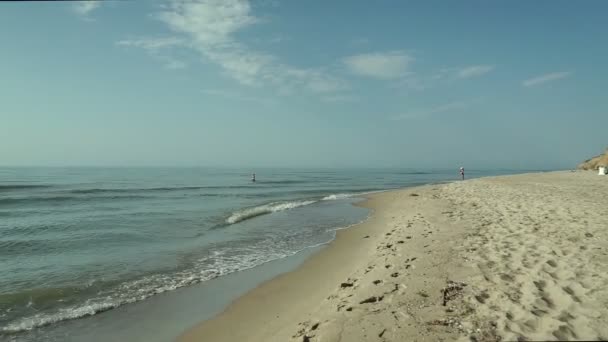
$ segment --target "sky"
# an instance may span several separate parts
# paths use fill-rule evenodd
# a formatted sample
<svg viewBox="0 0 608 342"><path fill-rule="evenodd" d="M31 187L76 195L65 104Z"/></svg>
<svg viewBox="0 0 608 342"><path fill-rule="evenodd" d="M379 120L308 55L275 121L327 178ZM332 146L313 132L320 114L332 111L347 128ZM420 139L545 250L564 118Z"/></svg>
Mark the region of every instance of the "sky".
<svg viewBox="0 0 608 342"><path fill-rule="evenodd" d="M457 168L566 169L608 148L608 67L608 1L529 1L383 1L209 0L193 1L172 0L163 1L0 2L0 166L199 166L222 167L359 167Z"/></svg>

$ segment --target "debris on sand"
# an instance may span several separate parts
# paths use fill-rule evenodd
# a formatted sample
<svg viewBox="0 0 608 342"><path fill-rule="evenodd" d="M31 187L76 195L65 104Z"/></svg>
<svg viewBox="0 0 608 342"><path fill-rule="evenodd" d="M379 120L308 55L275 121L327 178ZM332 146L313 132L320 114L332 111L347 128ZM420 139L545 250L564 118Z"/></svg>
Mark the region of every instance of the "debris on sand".
<svg viewBox="0 0 608 342"><path fill-rule="evenodd" d="M467 284L466 284L462 282L456 282L449 280L448 280L446 286L441 290L443 295L443 306L446 306L448 302L449 301L455 298L459 295Z"/></svg>
<svg viewBox="0 0 608 342"><path fill-rule="evenodd" d="M360 304L373 303L377 302L382 301L383 297L384 296L375 297L377 296L372 296L360 302Z"/></svg>

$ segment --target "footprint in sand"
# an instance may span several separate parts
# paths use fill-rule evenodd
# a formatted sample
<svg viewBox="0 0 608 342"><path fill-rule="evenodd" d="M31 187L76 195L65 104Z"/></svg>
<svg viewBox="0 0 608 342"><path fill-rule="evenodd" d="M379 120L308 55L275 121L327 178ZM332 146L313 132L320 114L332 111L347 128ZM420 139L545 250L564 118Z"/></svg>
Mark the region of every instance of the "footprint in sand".
<svg viewBox="0 0 608 342"><path fill-rule="evenodd" d="M553 267L557 267L557 262L553 260L549 260L545 262L547 263L547 264Z"/></svg>
<svg viewBox="0 0 608 342"><path fill-rule="evenodd" d="M509 282L509 283L514 281L514 277L508 274L503 273L503 274L500 275L500 277L503 281L508 282Z"/></svg>
<svg viewBox="0 0 608 342"><path fill-rule="evenodd" d="M373 296L371 297L370 297L361 301L359 304L361 304L374 303L379 302L383 300L384 296Z"/></svg>
<svg viewBox="0 0 608 342"><path fill-rule="evenodd" d="M578 303L582 303L581 302L580 298L576 295L573 289L568 286L564 286L566 287L562 287L562 290L568 294L573 300L574 301Z"/></svg>
<svg viewBox="0 0 608 342"><path fill-rule="evenodd" d="M564 325L562 325L556 330L552 333L558 340L566 341L567 340L571 340L572 338L577 339L578 337L568 326Z"/></svg>
<svg viewBox="0 0 608 342"><path fill-rule="evenodd" d="M485 304L486 300L490 298L490 295L486 292L485 291L479 294L480 295L475 295L475 298L479 303L484 304Z"/></svg>

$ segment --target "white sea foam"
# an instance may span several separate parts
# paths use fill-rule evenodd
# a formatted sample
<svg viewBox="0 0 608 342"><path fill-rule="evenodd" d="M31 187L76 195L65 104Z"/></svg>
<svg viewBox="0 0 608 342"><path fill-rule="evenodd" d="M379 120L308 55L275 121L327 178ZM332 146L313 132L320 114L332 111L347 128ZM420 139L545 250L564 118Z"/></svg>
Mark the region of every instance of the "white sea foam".
<svg viewBox="0 0 608 342"><path fill-rule="evenodd" d="M108 292L102 293L96 298L91 298L82 304L61 308L53 312L43 312L16 320L0 328L0 338L3 333L13 333L27 331L62 321L80 318L94 315L98 313L113 309L122 305L137 302L158 294L201 282L235 272L255 267L270 261L287 257L299 251L274 252L263 250L247 249L251 253L233 255L230 250L222 250L214 251L211 256L199 260L196 268L172 274L157 274L122 284L116 289L112 289ZM211 266L207 263L211 261Z"/></svg>
<svg viewBox="0 0 608 342"><path fill-rule="evenodd" d="M100 292L95 298L90 298L83 303L65 307L49 312L42 312L13 321L0 328L0 333L15 333L21 331L26 331L58 322L94 315L101 312L113 309L122 305L140 301L152 296L186 286L201 282L237 271L247 269L274 260L286 257L307 249L317 247L329 243L333 238L298 250L289 250L277 251L253 249L245 253L234 254L223 250L215 250L208 258L199 260L199 264L193 269L171 274L155 274L137 280L124 283L117 288L113 288ZM258 216L297 208L320 202L316 200L301 200L276 202L235 211L226 221L229 225ZM339 193L326 196L319 200L328 201L345 199L360 195L360 193Z"/></svg>
<svg viewBox="0 0 608 342"><path fill-rule="evenodd" d="M111 288L106 291L100 292L97 297L91 298L80 304L61 308L52 312L43 312L16 320L0 328L0 333L13 333L30 330L62 321L94 315L101 312L113 309L122 305L140 301L158 294L201 282L237 271L248 269L271 261L287 257L308 249L324 245L334 239L335 235L328 240L308 246L294 250L283 250L277 251L256 246L241 247L240 253L235 253L232 248L213 250L209 256L198 260L194 268L175 273L165 274L154 274L137 280L124 283L117 288ZM261 214L291 209L315 203L319 201L308 200L304 201L278 202L234 212L235 219L242 220ZM343 230L351 225L338 228ZM335 196L331 198L340 198L340 196Z"/></svg>
<svg viewBox="0 0 608 342"><path fill-rule="evenodd" d="M337 200L346 199L352 197L357 194L349 193L342 193L338 194L333 194L326 196L321 200L325 201L332 200Z"/></svg>
<svg viewBox="0 0 608 342"><path fill-rule="evenodd" d="M309 205L314 203L317 201L309 200L304 201L296 201L284 202L272 203L255 207L245 209L234 212L231 216L226 219L226 223L230 224L234 224L251 218L275 212L293 209L299 207Z"/></svg>

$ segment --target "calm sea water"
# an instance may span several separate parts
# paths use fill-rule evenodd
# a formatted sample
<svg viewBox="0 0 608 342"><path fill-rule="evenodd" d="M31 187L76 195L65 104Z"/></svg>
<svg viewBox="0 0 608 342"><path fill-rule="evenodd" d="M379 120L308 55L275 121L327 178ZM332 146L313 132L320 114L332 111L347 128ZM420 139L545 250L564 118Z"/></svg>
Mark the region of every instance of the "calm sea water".
<svg viewBox="0 0 608 342"><path fill-rule="evenodd" d="M304 249L331 241L337 230L363 220L368 214L367 210L351 205L361 194L388 189L453 180L458 177L457 170L299 170L273 169L255 170L258 182L250 182L250 170L187 168L0 168L0 336L17 336L22 332L94 314L169 291L291 255ZM514 172L500 171L468 172L472 177Z"/></svg>

